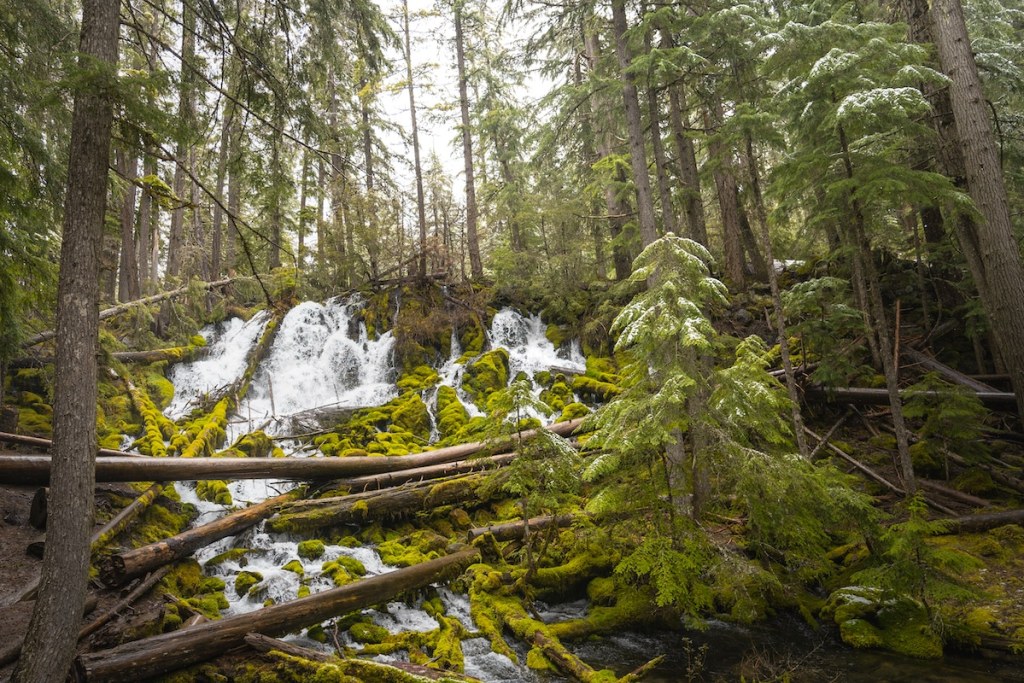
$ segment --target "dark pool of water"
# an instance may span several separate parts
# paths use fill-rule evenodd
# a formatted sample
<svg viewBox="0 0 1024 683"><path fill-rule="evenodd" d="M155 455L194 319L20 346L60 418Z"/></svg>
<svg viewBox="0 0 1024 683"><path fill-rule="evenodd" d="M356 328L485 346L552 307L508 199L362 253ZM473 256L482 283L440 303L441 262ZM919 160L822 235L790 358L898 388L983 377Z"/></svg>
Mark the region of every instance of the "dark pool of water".
<svg viewBox="0 0 1024 683"><path fill-rule="evenodd" d="M713 621L705 631L623 634L582 643L573 650L595 668L611 668L621 676L660 654L666 654L665 662L643 679L652 683L739 681L742 677L747 681L789 680L795 683L844 682L861 683L965 683L1024 682L1024 656L994 659L954 654L939 660L920 660L887 653L849 648L837 640L837 636L826 628L816 631L797 618L783 617L768 623L745 627Z"/></svg>

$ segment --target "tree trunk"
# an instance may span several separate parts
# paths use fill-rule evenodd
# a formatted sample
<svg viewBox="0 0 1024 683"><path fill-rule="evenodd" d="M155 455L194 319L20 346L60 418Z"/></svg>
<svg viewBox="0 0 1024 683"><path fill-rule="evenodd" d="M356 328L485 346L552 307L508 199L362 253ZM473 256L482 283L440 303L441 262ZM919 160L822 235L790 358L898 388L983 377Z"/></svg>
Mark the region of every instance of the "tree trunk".
<svg viewBox="0 0 1024 683"><path fill-rule="evenodd" d="M708 239L695 150L693 142L686 134L686 123L684 119L685 104L683 84L669 86L669 120L679 165L679 176L689 231L689 237L707 247ZM662 31L662 40L668 49L676 45L669 31Z"/></svg>
<svg viewBox="0 0 1024 683"><path fill-rule="evenodd" d="M1016 391L1018 402L1018 416L1024 421L1024 344L1019 343L1024 336L1024 269L1021 264L1020 249L1014 234L999 156L999 149L991 128L987 106L966 26L960 0L933 0L931 7L934 39L944 73L951 79L949 94L965 167L967 188L982 217L974 226L985 286L980 293L1000 351Z"/></svg>
<svg viewBox="0 0 1024 683"><path fill-rule="evenodd" d="M144 190L139 200L137 235L137 264L140 281L139 296L144 291L151 291L148 284L152 282L152 276L150 272L150 255L153 236L151 231L159 224L154 214L156 203L148 190ZM143 168L144 176L156 175L156 159L147 150L144 155Z"/></svg>
<svg viewBox="0 0 1024 683"><path fill-rule="evenodd" d="M427 237L425 205L422 170L421 166L414 86L408 1L403 0L403 14L407 81L407 85L410 107L411 134L413 151L417 206L417 214L419 233L419 251L418 272L420 278L425 279L427 272Z"/></svg>
<svg viewBox="0 0 1024 683"><path fill-rule="evenodd" d="M552 527L568 527L581 518L577 515L567 514L560 515L547 515L531 518L525 521L520 520L470 529L467 536L470 541L487 534L492 535L499 542L524 539L528 531L532 531Z"/></svg>
<svg viewBox="0 0 1024 683"><path fill-rule="evenodd" d="M316 264L318 269L323 269L325 243L324 228L324 210L325 188L326 173L324 159L322 155L318 155L317 178L317 215L316 224L317 250Z"/></svg>
<svg viewBox="0 0 1024 683"><path fill-rule="evenodd" d="M308 148L303 148L300 170L300 194L299 211L297 221L297 250L296 267L302 270L304 263L307 206L308 196L308 178L310 170L309 153Z"/></svg>
<svg viewBox="0 0 1024 683"><path fill-rule="evenodd" d="M347 288L350 279L349 266L347 261L345 248L343 207L344 199L343 176L344 172L341 143L341 133L339 129L339 104L336 89L335 75L332 70L328 76L328 85L331 95L328 116L331 137L330 174L332 229L336 246L336 267L340 268L336 278L338 287Z"/></svg>
<svg viewBox="0 0 1024 683"><path fill-rule="evenodd" d="M214 521L188 530L170 538L126 552L104 556L99 563L102 580L107 586L120 586L135 578L169 563L189 556L197 550L223 538L237 534L272 515L278 508L297 496L294 490L226 515Z"/></svg>
<svg viewBox="0 0 1024 683"><path fill-rule="evenodd" d="M257 611L228 617L189 628L125 644L109 650L81 655L76 662L76 668L87 681L123 681L132 683L215 657L244 642L245 635L254 632L272 636L283 635L291 631L316 624L330 618L358 611L388 600L400 594L428 586L460 571L479 558L479 552L473 547L446 556L410 567L379 575L293 601L265 607Z"/></svg>
<svg viewBox="0 0 1024 683"><path fill-rule="evenodd" d="M652 148L655 164L655 173L662 212L662 224L665 232L678 233L678 224L671 198L671 192L666 171L667 163L661 132L660 115L660 109L658 101L658 91L655 86L654 80L649 72L648 78L647 93L648 115ZM651 31L646 31L644 38L645 48L649 54L652 50Z"/></svg>
<svg viewBox="0 0 1024 683"><path fill-rule="evenodd" d="M98 324L98 258L107 200L107 178L113 117L113 90L93 85L76 92L73 112L58 289L57 369L53 412L54 452L47 550L43 559L38 596L13 680L20 683L64 680L74 655L78 618L85 604L90 550L89 544L94 496L93 457L96 448L97 352ZM116 74L118 55L119 3L109 0L84 0L79 50L81 70L101 67L109 78Z"/></svg>
<svg viewBox="0 0 1024 683"><path fill-rule="evenodd" d="M886 405L889 401L888 389L876 388L846 387L823 387L807 386L804 390L806 401L818 401L875 405ZM1018 402L1015 394L1007 392L987 391L989 392L974 392L977 399L990 408L1005 410L1014 408ZM942 398L948 394L940 391L917 392L918 395L933 398Z"/></svg>
<svg viewBox="0 0 1024 683"><path fill-rule="evenodd" d="M990 513L968 515L954 518L945 521L950 524L950 533L976 533L986 531L1003 525L1012 524L1024 526L1024 508Z"/></svg>
<svg viewBox="0 0 1024 683"><path fill-rule="evenodd" d="M717 192L721 218L726 281L735 290L742 290L745 285L745 265L743 255L743 242L737 201L738 191L732 169L732 150L726 147L715 132L721 124L723 115L722 106L717 94L713 94L713 111L704 110L705 126L708 130L708 151L715 163L713 174Z"/></svg>
<svg viewBox="0 0 1024 683"><path fill-rule="evenodd" d="M632 265L629 249L622 241L622 236L631 213L630 209L611 182L605 182L604 187L605 204L608 217L613 256L613 264L616 281L622 281L629 277ZM597 137L597 160L609 157L612 153L613 118L607 101L595 91L595 100L598 104L598 109L603 111L603 125ZM588 28L584 35L584 44L590 75L591 84L596 90L598 79L597 69L600 56L600 47L596 31ZM626 182L624 171L619 169L615 180L623 187Z"/></svg>
<svg viewBox="0 0 1024 683"><path fill-rule="evenodd" d="M120 169L129 184L124 195L120 212L121 230L121 246L119 263L118 300L123 302L139 298L140 294L139 272L136 258L138 246L135 235L135 216L137 189L135 183L138 173L138 158L134 150L124 149L121 153Z"/></svg>
<svg viewBox="0 0 1024 683"><path fill-rule="evenodd" d="M182 18L181 61L179 79L178 125L184 129L178 133L175 154L175 170L173 182L173 193L179 202L186 202L186 166L189 162L190 156L188 137L192 132L194 108L192 89L193 77L188 64L195 60L195 47L196 15L193 4L182 1ZM184 253L184 215L185 209L184 205L180 205L172 210L168 245L166 274L170 277L177 277L181 273Z"/></svg>
<svg viewBox="0 0 1024 683"><path fill-rule="evenodd" d="M222 116L216 176L216 184L215 191L218 201L213 202L210 271L212 277L219 277L223 269L222 263L223 209L221 205L223 201L227 175L228 157L231 144L231 121L234 114L234 108L232 104L226 102Z"/></svg>
<svg viewBox="0 0 1024 683"><path fill-rule="evenodd" d="M658 238L654 215L653 202L644 143L643 128L636 86L632 76L628 71L633 60L627 43L626 33L628 28L625 5L625 0L613 0L611 5L616 48L618 60L627 128L631 161L636 191L639 228L642 246L646 247Z"/></svg>
<svg viewBox="0 0 1024 683"><path fill-rule="evenodd" d="M465 49L462 18L463 0L455 0L454 7L455 40L458 75L461 122L461 132L465 172L466 244L469 253L471 276L473 280L479 280L483 278L482 262L480 253L478 231L478 214L476 199L472 140L472 129L469 112L469 102L467 88L468 79L465 61Z"/></svg>

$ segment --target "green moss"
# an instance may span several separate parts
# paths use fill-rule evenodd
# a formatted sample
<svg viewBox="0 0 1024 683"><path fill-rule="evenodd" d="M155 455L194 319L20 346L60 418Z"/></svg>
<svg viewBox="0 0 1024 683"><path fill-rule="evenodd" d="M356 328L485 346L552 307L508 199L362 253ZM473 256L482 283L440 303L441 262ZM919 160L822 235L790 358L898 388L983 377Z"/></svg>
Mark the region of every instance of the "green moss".
<svg viewBox="0 0 1024 683"><path fill-rule="evenodd" d="M325 549L325 545L323 541L318 539L310 539L299 542L297 549L299 557L305 559L317 559L323 556Z"/></svg>
<svg viewBox="0 0 1024 683"><path fill-rule="evenodd" d="M237 562L243 567L245 563L245 557L251 550L247 548L233 548L215 556L207 561L204 566L208 568L214 568L228 561Z"/></svg>
<svg viewBox="0 0 1024 683"><path fill-rule="evenodd" d="M545 334L546 338L551 342L556 349L562 347L569 337L568 328L552 323L546 327Z"/></svg>
<svg viewBox="0 0 1024 683"><path fill-rule="evenodd" d="M439 375L433 368L428 365L419 365L411 371L402 375L397 382L398 387L404 391L422 391L432 387L439 381Z"/></svg>
<svg viewBox="0 0 1024 683"><path fill-rule="evenodd" d="M367 570L362 562L354 557L343 555L339 555L335 562L342 567L353 576L360 577L367 575Z"/></svg>
<svg viewBox="0 0 1024 683"><path fill-rule="evenodd" d="M539 398L546 403L554 412L558 413L562 412L565 406L574 402L574 395L572 390L567 384L563 375L558 375L558 379L554 381L551 387L542 391Z"/></svg>
<svg viewBox="0 0 1024 683"><path fill-rule="evenodd" d="M414 435L424 440L429 439L431 432L431 424L429 412L421 397L416 392L407 392L391 403L396 404L392 415L393 424Z"/></svg>
<svg viewBox="0 0 1024 683"><path fill-rule="evenodd" d="M459 334L459 342L462 349L464 358L470 358L474 357L482 352L486 336L483 327L478 318L474 316L472 322L461 330Z"/></svg>
<svg viewBox="0 0 1024 683"><path fill-rule="evenodd" d="M175 391L173 384L161 373L156 371L151 371L146 374L145 379L145 387L149 397L154 397L153 401L160 410L166 409L170 404L173 399Z"/></svg>
<svg viewBox="0 0 1024 683"><path fill-rule="evenodd" d="M168 493L174 491L174 486L166 486L162 496L144 511L139 522L135 527L131 535L131 542L134 547L151 544L177 534L184 530L196 515L196 511L191 505L177 504L169 498Z"/></svg>
<svg viewBox="0 0 1024 683"><path fill-rule="evenodd" d="M597 379L590 376L585 375L578 376L573 379L572 387L575 392L592 401L608 401L621 393L621 388L615 384Z"/></svg>
<svg viewBox="0 0 1024 683"><path fill-rule="evenodd" d="M478 407L482 410L486 410L488 398L496 391L504 389L507 385L509 380L509 356L507 350L499 348L486 353L467 365L463 379L463 388Z"/></svg>
<svg viewBox="0 0 1024 683"><path fill-rule="evenodd" d="M340 563L336 561L324 562L321 569L321 574L331 579L335 586L343 586L353 582L357 579Z"/></svg>
<svg viewBox="0 0 1024 683"><path fill-rule="evenodd" d="M855 648L879 648L883 646L884 640L881 631L865 619L850 619L840 623L840 634L843 641Z"/></svg>
<svg viewBox="0 0 1024 683"><path fill-rule="evenodd" d="M233 400L230 396L219 401L210 412L191 421L187 424L185 430L177 435L171 442L171 448L182 457L197 457L213 455L219 445L223 440L226 434L227 411Z"/></svg>
<svg viewBox="0 0 1024 683"><path fill-rule="evenodd" d="M590 409L584 404L577 402L573 402L565 405L561 413L556 422L565 422L583 417L591 413Z"/></svg>
<svg viewBox="0 0 1024 683"><path fill-rule="evenodd" d="M878 647L909 656L923 658L935 658L942 656L942 641L932 628L927 614L922 606L906 597L901 597L883 600L881 590L862 587L848 587L833 592L822 611L822 616L830 616L839 627L844 641L855 647Z"/></svg>
<svg viewBox="0 0 1024 683"><path fill-rule="evenodd" d="M243 597L247 595L251 589L263 580L263 575L258 572L252 572L247 570L243 570L237 574L234 584L235 591L239 597Z"/></svg>
<svg viewBox="0 0 1024 683"><path fill-rule="evenodd" d="M372 623L364 622L357 622L350 627L349 632L355 640L361 643L369 643L378 644L383 642L390 635L387 629Z"/></svg>
<svg viewBox="0 0 1024 683"><path fill-rule="evenodd" d="M233 500L226 481L220 480L203 480L196 483L196 495L201 500L226 506L233 505Z"/></svg>
<svg viewBox="0 0 1024 683"><path fill-rule="evenodd" d="M260 430L245 435L241 437L232 445L231 449L239 452L242 457L251 457L258 458L271 456L275 448L273 440L266 434Z"/></svg>
<svg viewBox="0 0 1024 683"><path fill-rule="evenodd" d="M304 576L305 571L301 561L297 560L291 560L282 567L283 570L292 572L299 576L300 578Z"/></svg>
<svg viewBox="0 0 1024 683"><path fill-rule="evenodd" d="M468 413L458 397L457 392L452 386L441 386L438 390L436 399L437 413L436 419L439 435L443 439L455 436L467 423L469 419Z"/></svg>

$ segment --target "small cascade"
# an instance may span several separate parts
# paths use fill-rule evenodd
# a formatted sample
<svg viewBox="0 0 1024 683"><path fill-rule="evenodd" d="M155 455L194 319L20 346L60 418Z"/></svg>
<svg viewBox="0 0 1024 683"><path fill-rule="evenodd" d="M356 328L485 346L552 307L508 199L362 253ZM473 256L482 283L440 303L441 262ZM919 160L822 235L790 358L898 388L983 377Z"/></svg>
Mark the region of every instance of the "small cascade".
<svg viewBox="0 0 1024 683"><path fill-rule="evenodd" d="M555 348L545 335L545 326L539 314L525 316L510 308L504 308L494 316L490 331L490 339L493 347L503 347L509 351L510 377L514 377L521 371L532 377L535 372L549 370L553 367L563 368L582 374L586 368L586 362L577 342L567 350Z"/></svg>
<svg viewBox="0 0 1024 683"><path fill-rule="evenodd" d="M455 388L459 399L467 411L470 418L484 415L462 388L462 379L465 369L465 364L456 362L462 357L462 348L454 328L451 334L449 359L445 363L438 371L439 377L439 385L445 385ZM434 395L434 410L436 410L436 391Z"/></svg>
<svg viewBox="0 0 1024 683"><path fill-rule="evenodd" d="M356 317L363 300L355 297L346 301L332 300L324 304L309 301L298 305L285 316L268 357L261 365L248 395L238 408L238 423L233 431L241 434L258 428L273 434L286 433L296 420L316 412L336 412L362 407L381 405L396 395L392 362L393 337L390 331L375 339L369 339L365 325Z"/></svg>
<svg viewBox="0 0 1024 683"><path fill-rule="evenodd" d="M270 316L266 311L261 311L247 321L235 318L204 328L200 333L207 341L208 351L199 359L192 362L175 364L169 371L168 378L175 386L175 395L164 413L171 419L176 420L186 415L199 398L228 386L238 380L245 371L247 355L258 340Z"/></svg>

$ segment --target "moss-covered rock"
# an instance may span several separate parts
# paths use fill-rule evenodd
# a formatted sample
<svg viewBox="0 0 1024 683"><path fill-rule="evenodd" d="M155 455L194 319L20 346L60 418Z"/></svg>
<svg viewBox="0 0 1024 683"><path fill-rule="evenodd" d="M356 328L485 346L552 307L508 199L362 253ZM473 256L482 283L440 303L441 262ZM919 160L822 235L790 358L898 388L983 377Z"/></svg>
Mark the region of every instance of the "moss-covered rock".
<svg viewBox="0 0 1024 683"><path fill-rule="evenodd" d="M436 419L439 435L442 440L456 435L467 423L469 419L468 413L458 397L456 390L449 386L441 386L438 390L436 400Z"/></svg>
<svg viewBox="0 0 1024 683"><path fill-rule="evenodd" d="M300 558L313 560L321 558L325 551L325 545L323 541L319 539L308 539L298 543L297 551Z"/></svg>
<svg viewBox="0 0 1024 683"><path fill-rule="evenodd" d="M234 589L239 597L243 597L247 595L253 587L262 582L264 577L261 573L244 570L237 574L234 583Z"/></svg>
<svg viewBox="0 0 1024 683"><path fill-rule="evenodd" d="M404 431L412 434L423 440L429 439L431 431L431 423L428 409L418 393L409 391L393 401L394 407L392 414L392 424L399 427Z"/></svg>
<svg viewBox="0 0 1024 683"><path fill-rule="evenodd" d="M221 480L203 480L196 483L196 494L199 499L204 501L226 506L231 506L233 502L232 496L228 487L228 482Z"/></svg>
<svg viewBox="0 0 1024 683"><path fill-rule="evenodd" d="M397 382L398 387L403 391L422 391L432 387L438 382L439 378L438 372L428 365L420 365L409 372L402 375Z"/></svg>
<svg viewBox="0 0 1024 683"><path fill-rule="evenodd" d="M486 411L488 398L496 391L502 390L507 386L509 379L509 354L505 349L499 348L484 354L467 365L463 378L463 388L477 406L482 410Z"/></svg>
<svg viewBox="0 0 1024 683"><path fill-rule="evenodd" d="M926 611L921 605L906 597L887 597L881 590L860 586L842 588L833 592L822 611L822 617L830 617L839 626L842 639L852 646L886 649L904 655L922 658L936 658L942 656L942 640L932 627Z"/></svg>

